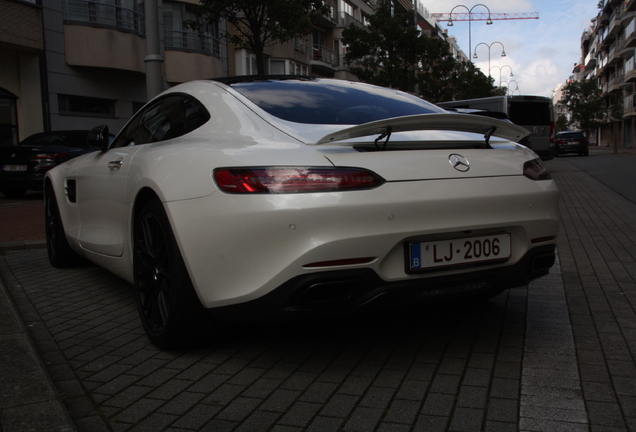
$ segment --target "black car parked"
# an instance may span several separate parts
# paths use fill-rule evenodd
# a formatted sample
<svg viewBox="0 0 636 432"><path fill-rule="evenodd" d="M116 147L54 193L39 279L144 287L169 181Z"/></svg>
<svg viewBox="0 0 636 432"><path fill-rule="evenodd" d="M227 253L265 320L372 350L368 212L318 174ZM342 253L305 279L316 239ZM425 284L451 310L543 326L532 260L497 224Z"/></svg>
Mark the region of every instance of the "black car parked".
<svg viewBox="0 0 636 432"><path fill-rule="evenodd" d="M98 150L98 148L89 146L87 140L88 130L65 130L39 133L29 136L17 145L10 145L0 146L0 193L9 198L17 198L23 195L28 190L42 190L44 174L52 168L66 161L82 154Z"/></svg>
<svg viewBox="0 0 636 432"><path fill-rule="evenodd" d="M557 156L562 154L573 153L580 155L589 156L589 142L582 132L578 131L565 131L557 133L555 143L555 151Z"/></svg>

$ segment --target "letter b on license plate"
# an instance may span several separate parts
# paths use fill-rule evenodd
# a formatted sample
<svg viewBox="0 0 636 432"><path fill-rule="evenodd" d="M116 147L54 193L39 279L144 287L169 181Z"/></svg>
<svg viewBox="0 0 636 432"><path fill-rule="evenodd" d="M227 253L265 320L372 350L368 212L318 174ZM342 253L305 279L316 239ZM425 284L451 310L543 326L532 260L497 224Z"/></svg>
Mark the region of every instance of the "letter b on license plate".
<svg viewBox="0 0 636 432"><path fill-rule="evenodd" d="M505 260L511 257L511 241L509 232L500 234L424 242L410 242L409 247L410 254L409 261L409 266L412 271L438 268L466 264Z"/></svg>

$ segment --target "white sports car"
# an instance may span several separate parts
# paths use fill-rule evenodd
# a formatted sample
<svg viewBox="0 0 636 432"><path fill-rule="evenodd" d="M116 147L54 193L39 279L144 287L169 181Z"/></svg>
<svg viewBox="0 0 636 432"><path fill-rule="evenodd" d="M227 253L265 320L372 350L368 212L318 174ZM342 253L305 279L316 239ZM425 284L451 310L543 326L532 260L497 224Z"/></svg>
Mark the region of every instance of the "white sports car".
<svg viewBox="0 0 636 432"><path fill-rule="evenodd" d="M537 154L516 143L530 132L518 126L493 118L448 112L413 96L394 90L339 79L261 78L193 82L175 86L147 103L128 123L109 146L106 127L94 129L92 139L102 150L72 159L47 173L45 181L47 245L50 263L61 268L84 257L135 284L140 317L149 338L159 347L170 348L189 343L210 329L209 321L258 319L280 314L343 311L457 294L487 297L547 274L555 259L559 191Z"/></svg>

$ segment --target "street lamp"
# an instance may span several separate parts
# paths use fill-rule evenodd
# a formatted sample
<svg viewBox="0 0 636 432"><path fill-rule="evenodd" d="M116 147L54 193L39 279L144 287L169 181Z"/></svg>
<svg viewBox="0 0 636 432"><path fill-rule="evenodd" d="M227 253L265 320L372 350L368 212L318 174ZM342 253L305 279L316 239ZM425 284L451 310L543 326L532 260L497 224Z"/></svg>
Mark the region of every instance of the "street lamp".
<svg viewBox="0 0 636 432"><path fill-rule="evenodd" d="M514 92L515 91L519 91L520 93L519 86L516 80L512 80L508 82L507 83L507 94L513 94ZM510 84L514 82L516 86L516 87L514 90L510 91Z"/></svg>
<svg viewBox="0 0 636 432"><path fill-rule="evenodd" d="M495 41L490 44L487 44L483 42L476 45L474 52L473 58L476 59L478 58L477 53L477 49L480 45L484 45L488 47L488 58L489 76L490 78L490 52L492 45L499 43L502 47L502 52L501 56L504 57L506 56L504 45L500 42L499 41Z"/></svg>
<svg viewBox="0 0 636 432"><path fill-rule="evenodd" d="M498 68L500 73L500 83L499 87L501 88L502 76L502 69L506 67L510 68L510 77L514 77L513 72L511 66L507 65L504 65L500 67L498 66L492 66L489 71L489 76L490 74L490 70L493 68Z"/></svg>
<svg viewBox="0 0 636 432"><path fill-rule="evenodd" d="M488 11L488 18L485 25L493 25L490 14L490 9L486 5L482 4L476 4L469 9L466 5L457 5L452 8L449 16L449 20L446 26L453 26L452 15L453 11L458 7L463 7L468 11L469 33L469 49L468 56L472 51L471 28L472 16L472 11L475 7L480 6L485 7Z"/></svg>

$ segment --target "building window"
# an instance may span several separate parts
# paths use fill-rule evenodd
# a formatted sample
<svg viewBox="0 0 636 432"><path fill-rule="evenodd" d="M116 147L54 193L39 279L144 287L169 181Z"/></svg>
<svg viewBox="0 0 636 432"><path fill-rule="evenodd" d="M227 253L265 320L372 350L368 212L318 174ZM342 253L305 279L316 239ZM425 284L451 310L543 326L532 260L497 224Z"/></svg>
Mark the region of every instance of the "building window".
<svg viewBox="0 0 636 432"><path fill-rule="evenodd" d="M290 62L290 74L295 75L300 75L307 76L308 74L308 66L303 64L291 61Z"/></svg>
<svg viewBox="0 0 636 432"><path fill-rule="evenodd" d="M286 74L285 61L283 60L271 60L270 63L270 73L273 75L284 75Z"/></svg>
<svg viewBox="0 0 636 432"><path fill-rule="evenodd" d="M60 115L66 115L115 118L115 101L106 99L68 95L58 95L58 107Z"/></svg>
<svg viewBox="0 0 636 432"><path fill-rule="evenodd" d="M16 96L5 90L0 87L0 145L10 145L18 143L17 123Z"/></svg>
<svg viewBox="0 0 636 432"><path fill-rule="evenodd" d="M164 29L165 45L167 50L177 50L195 52L211 55L220 58L220 44L218 23L203 23L194 11L193 6L188 4L168 1L164 1L163 6ZM188 21L198 22L202 26L197 30L185 28L184 23Z"/></svg>
<svg viewBox="0 0 636 432"><path fill-rule="evenodd" d="M245 57L245 75L257 75L258 73L256 58L255 54L251 54L247 53Z"/></svg>

